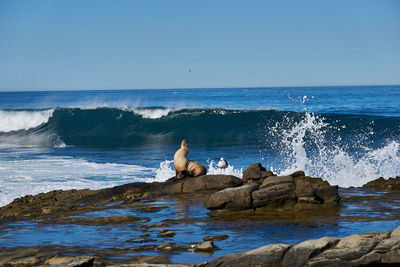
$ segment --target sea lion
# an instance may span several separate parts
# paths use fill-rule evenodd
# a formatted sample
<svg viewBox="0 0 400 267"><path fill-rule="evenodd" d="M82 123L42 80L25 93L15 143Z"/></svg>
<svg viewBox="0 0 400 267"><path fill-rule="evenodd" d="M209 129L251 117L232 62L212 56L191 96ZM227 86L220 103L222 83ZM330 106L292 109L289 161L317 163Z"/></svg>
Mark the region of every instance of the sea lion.
<svg viewBox="0 0 400 267"><path fill-rule="evenodd" d="M186 140L182 140L181 145L181 146L176 152L174 156L174 166L176 173L176 178L178 179L183 178L187 176L192 176L194 177L206 174L206 167L199 163L195 161L188 160L187 156L188 152L188 145L186 142Z"/></svg>

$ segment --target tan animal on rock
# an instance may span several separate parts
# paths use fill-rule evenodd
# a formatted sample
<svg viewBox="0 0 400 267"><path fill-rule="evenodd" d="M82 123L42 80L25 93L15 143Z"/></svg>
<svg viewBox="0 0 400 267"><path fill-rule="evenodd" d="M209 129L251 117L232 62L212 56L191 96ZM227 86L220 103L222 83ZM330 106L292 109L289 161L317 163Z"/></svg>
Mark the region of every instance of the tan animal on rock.
<svg viewBox="0 0 400 267"><path fill-rule="evenodd" d="M188 160L187 156L188 152L188 144L187 146L186 140L182 140L181 145L181 146L176 152L174 156L174 166L176 173L176 178L181 179L179 178L183 178L186 176L194 176L194 177L206 174L206 167L199 163L195 161L192 161Z"/></svg>

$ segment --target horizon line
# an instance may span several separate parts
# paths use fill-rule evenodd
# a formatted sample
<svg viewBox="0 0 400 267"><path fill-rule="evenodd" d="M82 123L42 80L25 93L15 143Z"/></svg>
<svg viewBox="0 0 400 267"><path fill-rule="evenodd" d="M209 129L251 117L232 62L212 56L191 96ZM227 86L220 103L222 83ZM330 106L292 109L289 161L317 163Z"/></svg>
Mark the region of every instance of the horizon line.
<svg viewBox="0 0 400 267"><path fill-rule="evenodd" d="M26 92L33 91L37 92L46 91L100 91L121 90L119 91L126 90L187 90L210 89L248 89L271 88L290 88L323 87L365 87L372 86L370 87L383 86L385 87L390 86L400 86L400 84L355 84L351 85L307 85L285 86L280 85L278 86L249 86L227 87L177 87L155 88L104 88L100 89L78 88L73 89L69 88L37 88L26 89L28 88L10 89L8 88L0 89L0 92Z"/></svg>

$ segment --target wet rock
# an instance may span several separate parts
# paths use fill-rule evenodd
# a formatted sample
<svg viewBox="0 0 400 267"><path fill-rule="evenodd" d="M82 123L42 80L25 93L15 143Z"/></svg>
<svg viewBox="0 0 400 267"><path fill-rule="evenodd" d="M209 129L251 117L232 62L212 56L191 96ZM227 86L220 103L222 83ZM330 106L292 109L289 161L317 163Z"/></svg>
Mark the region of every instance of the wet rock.
<svg viewBox="0 0 400 267"><path fill-rule="evenodd" d="M211 236L207 236L203 237L203 241L219 241L227 239L230 236L226 235L209 235Z"/></svg>
<svg viewBox="0 0 400 267"><path fill-rule="evenodd" d="M252 207L252 200L251 196L252 192L258 189L258 186L253 184L248 184L238 187L225 189L212 194L206 198L205 202L205 206L209 209L222 209L237 210L248 209Z"/></svg>
<svg viewBox="0 0 400 267"><path fill-rule="evenodd" d="M156 236L161 237L172 237L176 234L171 231L166 229L161 229L159 234Z"/></svg>
<svg viewBox="0 0 400 267"><path fill-rule="evenodd" d="M148 220L148 218L132 216L128 215L118 215L116 216L103 217L89 218L70 218L56 219L40 221L39 223L42 224L66 224L89 225L99 225L97 226L107 225L128 224L134 222L135 222L146 219Z"/></svg>
<svg viewBox="0 0 400 267"><path fill-rule="evenodd" d="M68 256L63 257L59 256L56 256L46 261L46 265L47 264L51 266L65 266L82 267L86 267L93 266L94 261L94 257L66 257Z"/></svg>
<svg viewBox="0 0 400 267"><path fill-rule="evenodd" d="M194 251L197 252L212 252L215 248L213 242L214 241L208 241L195 245Z"/></svg>
<svg viewBox="0 0 400 267"><path fill-rule="evenodd" d="M206 266L220 267L229 266L281 266L282 259L285 252L293 245L281 244L276 245L268 245L243 253L230 255L218 258L205 265Z"/></svg>
<svg viewBox="0 0 400 267"><path fill-rule="evenodd" d="M395 177L397 178L391 178L387 179L387 180L382 177L379 178L375 180L371 181L367 183L362 186L364 188L371 188L377 190L385 191L389 191L400 190L400 176Z"/></svg>

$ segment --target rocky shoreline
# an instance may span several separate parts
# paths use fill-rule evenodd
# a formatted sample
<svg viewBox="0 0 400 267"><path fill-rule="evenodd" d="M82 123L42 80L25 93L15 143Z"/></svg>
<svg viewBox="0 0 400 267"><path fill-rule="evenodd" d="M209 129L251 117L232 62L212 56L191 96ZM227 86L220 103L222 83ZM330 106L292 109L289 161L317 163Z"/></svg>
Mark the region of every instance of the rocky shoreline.
<svg viewBox="0 0 400 267"><path fill-rule="evenodd" d="M143 257L138 257L138 263L126 264L112 264L101 260L99 256L82 255L73 257L59 256L68 248L62 247L44 247L3 249L0 253L0 262L1 266L97 266L139 266L143 267L170 266L214 267L235 266L280 266L284 267L301 266L355 266L397 266L400 262L400 226L392 231L372 232L351 235L343 238L327 237L306 241L296 244L275 244L263 246L256 249L238 254L233 254L217 258L212 261L199 264L184 263L180 264L167 264L165 258ZM213 241L209 240L190 249L206 252L213 249ZM173 249L167 244L160 247L151 249ZM111 252L101 251L97 255L105 254ZM145 263L148 259L153 263Z"/></svg>
<svg viewBox="0 0 400 267"><path fill-rule="evenodd" d="M317 216L317 220L331 220L342 206L338 188L319 178L306 177L302 170L287 176L279 176L267 170L258 163L252 165L245 171L242 179L227 175L207 175L178 179L172 178L162 183L135 183L99 190L58 190L33 196L29 195L16 199L9 204L0 208L0 224L28 221L39 225L77 225L99 227L117 227L127 225L134 225L144 234L125 241L136 245L119 248L89 248L70 246L55 246L13 247L2 248L0 254L0 266L37 266L41 265L68 266L157 266L197 266L193 264L170 264L169 254L180 252L209 255L218 250L218 242L231 238L224 234L204 236L203 241L179 244L171 242L175 234L174 225L197 222L192 218L174 219L170 218L157 223L151 223L151 215L161 211L167 207L151 204L160 199L182 198L182 204L195 200L210 210L209 216L217 221L227 215L235 219L244 216L261 216L261 218L279 218L276 223L285 223L286 218L298 218L306 223L315 214L330 214L331 217ZM305 241L295 245L288 244L269 245L243 253L223 256L202 265L211 266L339 266L367 266L400 263L400 229L396 228L393 232L369 233L340 238L323 237L319 239ZM366 191L371 189L395 191L399 189L400 177L387 180L380 178L365 185ZM135 255L121 265L116 258L145 251L144 255ZM111 211L125 209L145 215L115 214ZM101 213L106 215L94 217L83 215L92 213ZM159 255L145 255L156 251ZM365 199L358 199L359 203L364 203Z"/></svg>

